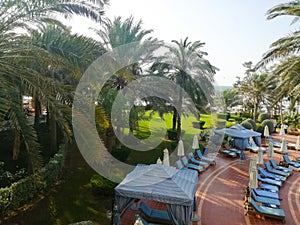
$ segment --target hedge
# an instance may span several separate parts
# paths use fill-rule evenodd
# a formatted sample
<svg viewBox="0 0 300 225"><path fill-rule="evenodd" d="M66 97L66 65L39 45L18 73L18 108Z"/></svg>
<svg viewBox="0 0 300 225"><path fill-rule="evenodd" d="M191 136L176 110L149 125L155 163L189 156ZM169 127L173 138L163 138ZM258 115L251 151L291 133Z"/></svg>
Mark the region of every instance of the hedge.
<svg viewBox="0 0 300 225"><path fill-rule="evenodd" d="M12 184L8 187L0 188L0 214L2 218L10 210L15 210L23 204L30 200L39 193L42 193L48 189L56 181L60 174L64 165L65 158L66 154L65 145L60 145L59 150L41 170L39 174L34 174L20 180Z"/></svg>

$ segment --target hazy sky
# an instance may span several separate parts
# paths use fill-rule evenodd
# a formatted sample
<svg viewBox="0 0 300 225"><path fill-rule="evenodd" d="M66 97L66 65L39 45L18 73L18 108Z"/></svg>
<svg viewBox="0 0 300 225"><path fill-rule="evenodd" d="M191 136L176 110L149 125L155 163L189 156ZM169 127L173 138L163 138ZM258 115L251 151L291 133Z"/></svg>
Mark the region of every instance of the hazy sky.
<svg viewBox="0 0 300 225"><path fill-rule="evenodd" d="M188 37L190 41L194 41L199 40L206 43L202 50L208 53L207 57L213 65L220 69L215 76L217 85L232 85L236 80L236 76L244 76L244 70L242 63L247 61L258 62L269 47L272 42L286 35L295 29L295 25L291 26L292 17L281 17L267 21L265 15L267 10L280 3L289 2L280 0L150 0L110 0L110 6L106 8L105 13L111 20L116 16L121 16L125 19L132 15L136 21L143 20L143 29L153 29L152 36L165 41L178 40Z"/></svg>

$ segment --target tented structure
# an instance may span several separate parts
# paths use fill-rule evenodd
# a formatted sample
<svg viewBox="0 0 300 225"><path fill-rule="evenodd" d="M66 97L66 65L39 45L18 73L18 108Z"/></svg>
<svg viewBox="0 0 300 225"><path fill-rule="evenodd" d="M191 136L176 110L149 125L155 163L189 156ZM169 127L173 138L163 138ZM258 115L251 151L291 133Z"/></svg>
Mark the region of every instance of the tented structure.
<svg viewBox="0 0 300 225"><path fill-rule="evenodd" d="M244 149L246 149L248 145L248 141L250 137L252 137L256 144L259 146L261 145L261 133L250 130L247 129L240 125L236 125L229 128L225 128L217 130L214 131L215 135L217 135L221 136L225 135L229 136L233 138L233 146L243 150Z"/></svg>
<svg viewBox="0 0 300 225"><path fill-rule="evenodd" d="M195 195L198 179L198 172L191 170L179 170L174 167L155 164L151 165L137 165L133 171L128 174L125 178L115 189L117 209L117 215L114 224L120 224L120 216L125 209L136 199L145 199L165 203L167 204L167 211L173 225L185 225L190 223L195 202Z"/></svg>

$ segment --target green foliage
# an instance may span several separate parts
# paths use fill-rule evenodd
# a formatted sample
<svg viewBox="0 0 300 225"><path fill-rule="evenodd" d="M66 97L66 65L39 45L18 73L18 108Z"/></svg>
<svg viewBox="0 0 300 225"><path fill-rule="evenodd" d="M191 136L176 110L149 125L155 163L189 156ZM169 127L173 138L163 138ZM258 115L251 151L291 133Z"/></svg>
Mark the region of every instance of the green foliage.
<svg viewBox="0 0 300 225"><path fill-rule="evenodd" d="M250 112L241 112L240 115L240 117L251 118L252 117Z"/></svg>
<svg viewBox="0 0 300 225"><path fill-rule="evenodd" d="M264 127L260 124L258 124L260 123L256 124L257 129L256 127L256 132L258 132L262 134L263 136L264 132Z"/></svg>
<svg viewBox="0 0 300 225"><path fill-rule="evenodd" d="M121 148L120 149L116 148L112 148L112 153L111 151L112 156L113 156L117 159L123 162L125 162L130 154L131 153L131 149L130 149L125 146L121 146Z"/></svg>
<svg viewBox="0 0 300 225"><path fill-rule="evenodd" d="M220 119L216 121L216 128L218 129L227 127L226 126L226 120L222 120Z"/></svg>
<svg viewBox="0 0 300 225"><path fill-rule="evenodd" d="M233 121L227 121L226 124L226 128L228 128L235 125L235 122Z"/></svg>
<svg viewBox="0 0 300 225"><path fill-rule="evenodd" d="M198 123L198 121L192 122L194 128L203 129L205 124L205 121L204 120L200 120Z"/></svg>
<svg viewBox="0 0 300 225"><path fill-rule="evenodd" d="M240 124L247 129L250 129L248 130L252 129L253 129L253 128L250 122L246 121L244 121Z"/></svg>
<svg viewBox="0 0 300 225"><path fill-rule="evenodd" d="M268 119L264 120L261 124L262 128L265 129L263 128L267 125L269 129L270 134L271 134L275 131L274 124L271 120Z"/></svg>
<svg viewBox="0 0 300 225"><path fill-rule="evenodd" d="M265 120L270 119L269 114L267 113L260 113L258 117L258 121L261 122L263 122Z"/></svg>
<svg viewBox="0 0 300 225"><path fill-rule="evenodd" d="M221 113L217 113L217 117L218 119L227 120L227 114Z"/></svg>
<svg viewBox="0 0 300 225"><path fill-rule="evenodd" d="M209 139L212 134L213 130L212 132L212 129L206 129L202 131L199 136L199 140L202 141L208 142Z"/></svg>
<svg viewBox="0 0 300 225"><path fill-rule="evenodd" d="M4 216L8 210L13 210L18 208L22 204L33 198L36 194L41 193L49 188L57 179L61 171L64 164L65 158L65 154L66 154L64 145L61 145L59 151L53 157L45 167L43 167L39 174L33 174L16 182L15 182L8 187L0 188L0 216Z"/></svg>
<svg viewBox="0 0 300 225"><path fill-rule="evenodd" d="M252 129L254 130L258 129L256 127L256 124L254 120L250 118L249 117L246 121L250 123L252 125Z"/></svg>
<svg viewBox="0 0 300 225"><path fill-rule="evenodd" d="M177 140L177 131L172 129L168 129L167 131L168 139L171 140Z"/></svg>
<svg viewBox="0 0 300 225"><path fill-rule="evenodd" d="M117 184L109 180L104 178L101 175L97 174L96 174L91 177L90 182L92 186L95 190L97 194L104 195L113 195L114 193L114 189L116 185Z"/></svg>

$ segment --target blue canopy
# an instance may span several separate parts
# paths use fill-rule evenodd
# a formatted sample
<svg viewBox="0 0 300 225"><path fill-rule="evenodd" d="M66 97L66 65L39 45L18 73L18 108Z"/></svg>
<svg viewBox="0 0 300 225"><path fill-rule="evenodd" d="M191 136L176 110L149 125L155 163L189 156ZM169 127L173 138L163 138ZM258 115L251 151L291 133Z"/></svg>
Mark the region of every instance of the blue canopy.
<svg viewBox="0 0 300 225"><path fill-rule="evenodd" d="M194 203L196 190L198 179L198 175L197 171L189 170L187 169L179 170L174 167L167 166L156 164L151 165L137 165L134 170L126 176L124 180L115 188L116 200L119 214L131 203L134 198L151 200L161 202L167 204L167 210L173 224L178 225L182 225L189 224L192 214Z"/></svg>
<svg viewBox="0 0 300 225"><path fill-rule="evenodd" d="M251 136L259 147L261 143L261 133L257 132L247 129L240 125L236 125L229 128L225 128L218 130L214 130L215 134L224 136L225 135L233 137L234 141L233 142L234 146L238 148L243 150L244 149L248 146L248 141Z"/></svg>

